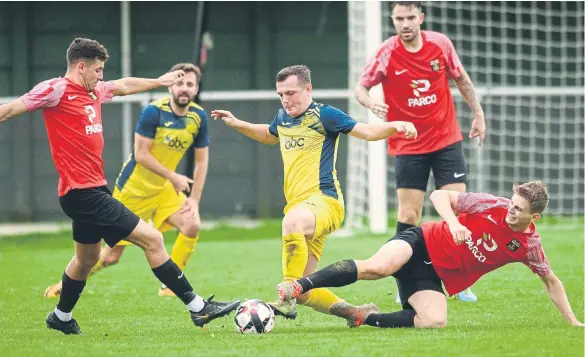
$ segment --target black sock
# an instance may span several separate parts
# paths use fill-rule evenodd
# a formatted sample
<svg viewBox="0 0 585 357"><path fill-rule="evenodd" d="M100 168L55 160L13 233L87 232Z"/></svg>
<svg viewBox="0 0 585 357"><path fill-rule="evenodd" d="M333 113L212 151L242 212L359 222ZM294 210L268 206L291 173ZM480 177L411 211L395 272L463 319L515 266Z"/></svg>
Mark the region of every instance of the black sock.
<svg viewBox="0 0 585 357"><path fill-rule="evenodd" d="M339 287L351 284L357 281L357 266L353 260L344 260L330 265L308 276L297 281L305 292L315 288L326 287Z"/></svg>
<svg viewBox="0 0 585 357"><path fill-rule="evenodd" d="M69 313L72 311L80 297L81 294L86 284L86 281L80 281L71 279L65 272L62 277L62 289L57 307L61 311L65 313Z"/></svg>
<svg viewBox="0 0 585 357"><path fill-rule="evenodd" d="M365 324L376 327L385 328L399 328L414 327L414 320L416 312L412 310L401 310L396 312L390 313L384 313L372 314L367 317Z"/></svg>
<svg viewBox="0 0 585 357"><path fill-rule="evenodd" d="M412 225L407 223L397 222L396 230L396 234L397 234L410 228L415 227L416 227L416 225Z"/></svg>
<svg viewBox="0 0 585 357"><path fill-rule="evenodd" d="M182 300L185 305L189 304L196 296L192 288L185 275L171 259L159 266L159 267L151 269L155 276L178 297Z"/></svg>

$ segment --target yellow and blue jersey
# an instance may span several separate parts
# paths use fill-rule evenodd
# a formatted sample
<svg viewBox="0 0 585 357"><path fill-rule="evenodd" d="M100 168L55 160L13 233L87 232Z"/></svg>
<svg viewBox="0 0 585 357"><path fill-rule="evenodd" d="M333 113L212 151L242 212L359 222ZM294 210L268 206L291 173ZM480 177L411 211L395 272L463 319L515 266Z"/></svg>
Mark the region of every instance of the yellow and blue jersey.
<svg viewBox="0 0 585 357"><path fill-rule="evenodd" d="M357 122L342 111L331 106L313 102L305 113L295 118L289 116L284 109L280 109L270 125L269 130L272 135L279 137L281 151L284 167L284 193L288 206L304 200L315 193L321 193L334 198L342 200L342 194L335 167L340 133L348 134L353 129Z"/></svg>
<svg viewBox="0 0 585 357"><path fill-rule="evenodd" d="M170 107L170 98L164 98L155 101L143 109L137 124L136 133L153 140L151 152L155 159L169 170L174 171L188 149L195 148L203 148L209 145L207 114L201 106L191 102L186 116L177 116ZM116 181L116 187L137 196L147 197L153 195L162 190L167 180L136 162L134 153L132 153L124 165Z"/></svg>

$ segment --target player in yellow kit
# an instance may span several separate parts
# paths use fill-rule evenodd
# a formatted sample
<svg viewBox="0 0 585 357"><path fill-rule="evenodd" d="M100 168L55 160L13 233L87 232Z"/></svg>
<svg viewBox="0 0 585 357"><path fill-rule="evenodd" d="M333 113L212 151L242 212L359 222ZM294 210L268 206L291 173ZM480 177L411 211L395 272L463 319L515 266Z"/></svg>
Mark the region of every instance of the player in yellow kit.
<svg viewBox="0 0 585 357"><path fill-rule="evenodd" d="M183 81L169 87L170 96L153 102L143 110L137 124L134 151L124 165L116 181L113 196L146 222L152 221L155 228L164 233L172 227L178 228L179 233L172 249L171 258L176 264L183 271L195 249L200 225L199 204L207 173L209 140L207 128L207 116L203 108L192 101L198 91L198 85L201 73L198 67L188 63L180 63L173 66L170 71L183 70L185 74ZM104 246L100 253L100 259L92 270L91 275L118 262L129 242L123 240L114 247ZM193 180L174 171L187 150L195 149L195 168ZM47 287L44 297L51 298L59 296L61 291L61 282ZM160 286L159 295L164 296L175 295L166 286ZM183 191L190 192L188 199Z"/></svg>
<svg viewBox="0 0 585 357"><path fill-rule="evenodd" d="M326 237L340 227L344 218L344 204L342 192L337 178L335 166L340 133L348 134L369 141L381 140L395 134L415 139L416 131L412 123L405 122L379 123L366 124L357 122L339 109L312 101L312 87L309 67L297 65L281 69L276 78L276 87L282 106L271 124L253 124L237 119L230 111L214 110L211 114L215 120L219 119L248 137L265 144L279 144L284 165L284 190L287 203L282 224L282 268L285 281L298 279L314 272L321 257ZM340 306L346 303L327 289L316 289L307 294L300 295L296 300L284 301L278 299L270 304L276 314L292 319L296 318L296 302L309 306L317 311L345 317ZM376 305L364 305L362 309L377 310Z"/></svg>

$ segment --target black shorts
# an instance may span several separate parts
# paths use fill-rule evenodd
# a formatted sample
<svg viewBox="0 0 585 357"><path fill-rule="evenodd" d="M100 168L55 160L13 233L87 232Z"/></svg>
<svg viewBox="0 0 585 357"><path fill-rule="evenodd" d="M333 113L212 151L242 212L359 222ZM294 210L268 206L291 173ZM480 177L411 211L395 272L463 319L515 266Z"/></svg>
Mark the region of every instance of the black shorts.
<svg viewBox="0 0 585 357"><path fill-rule="evenodd" d="M448 184L457 183L466 183L467 170L463 152L462 140L432 153L408 155L401 155L396 157L395 166L395 172L396 188L415 189L426 192L427 185L430 175L430 171L432 168L436 188L438 189Z"/></svg>
<svg viewBox="0 0 585 357"><path fill-rule="evenodd" d="M106 243L111 247L115 246L119 241L129 236L138 224L140 219L137 215L132 212L120 202L112 197L112 194L106 186L83 189L74 189L69 191L66 195L59 197L60 204L64 212L72 219L73 237L74 241L85 244L94 244L99 242L103 238Z"/></svg>
<svg viewBox="0 0 585 357"><path fill-rule="evenodd" d="M403 308L413 310L412 306L408 302L408 298L418 291L429 290L436 291L444 294L441 280L435 270L429 257L421 227L413 227L399 233L389 240L394 240L398 239L406 242L413 248L413 254L407 263L393 275L396 279Z"/></svg>

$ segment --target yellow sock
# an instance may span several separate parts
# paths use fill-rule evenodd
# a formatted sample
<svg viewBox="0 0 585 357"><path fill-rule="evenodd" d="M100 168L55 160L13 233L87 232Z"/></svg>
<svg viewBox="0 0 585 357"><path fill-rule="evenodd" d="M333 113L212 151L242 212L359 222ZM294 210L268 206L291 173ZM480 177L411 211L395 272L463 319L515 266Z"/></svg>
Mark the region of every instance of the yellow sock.
<svg viewBox="0 0 585 357"><path fill-rule="evenodd" d="M300 279L303 275L304 270L307 264L308 258L308 248L303 234L299 233L292 233L282 237L283 244L282 247L282 265L284 280L293 280Z"/></svg>
<svg viewBox="0 0 585 357"><path fill-rule="evenodd" d="M88 275L91 276L97 273L107 267L105 265L104 267L102 260L101 262L101 258L93 267Z"/></svg>
<svg viewBox="0 0 585 357"><path fill-rule="evenodd" d="M316 288L318 289L311 290L308 299L302 305L308 306L319 312L329 314L329 310L331 305L338 302L344 301L334 294L328 289L324 288Z"/></svg>
<svg viewBox="0 0 585 357"><path fill-rule="evenodd" d="M171 254L171 259L179 268L182 272L184 270L190 258L194 252L199 236L192 238L186 236L179 232L179 233L173 246Z"/></svg>

